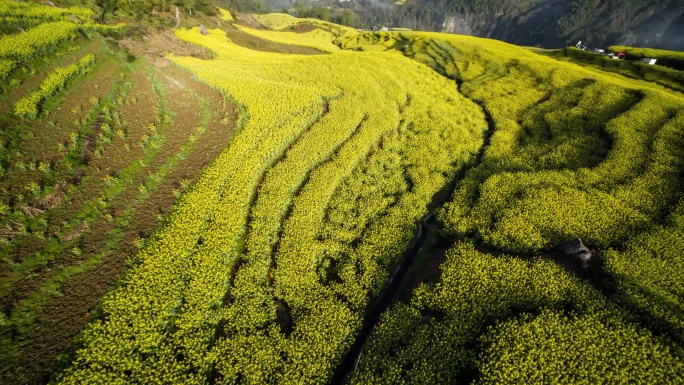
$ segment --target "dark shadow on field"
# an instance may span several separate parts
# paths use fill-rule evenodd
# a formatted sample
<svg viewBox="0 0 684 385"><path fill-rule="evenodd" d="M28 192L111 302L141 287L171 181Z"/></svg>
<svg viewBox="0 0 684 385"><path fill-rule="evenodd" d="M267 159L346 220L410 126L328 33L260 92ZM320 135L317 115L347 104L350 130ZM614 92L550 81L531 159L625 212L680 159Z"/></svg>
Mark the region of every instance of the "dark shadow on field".
<svg viewBox="0 0 684 385"><path fill-rule="evenodd" d="M353 344L336 369L329 384L343 384L347 382L348 378L353 372L357 366L364 348L367 342L376 326L380 321L380 317L387 311L392 304L416 255L420 254L428 239L427 226L427 222L431 216L431 215L423 219L419 225L417 234L402 260L396 268L386 286L375 301L374 306L369 307L364 318L364 322L362 327Z"/></svg>
<svg viewBox="0 0 684 385"><path fill-rule="evenodd" d="M233 43L242 47L258 51L286 54L313 55L323 55L327 53L314 48L276 43L254 36L239 30L226 30L226 35Z"/></svg>
<svg viewBox="0 0 684 385"><path fill-rule="evenodd" d="M422 257L428 254L427 249L434 247L438 222L434 213L444 205L452 196L459 180L471 169L478 166L482 161L495 129L495 124L491 115L482 103L474 102L480 106L487 123L487 129L484 133L482 145L471 163L463 167L442 190L437 192L428 206L430 211L418 224L417 233L407 250L399 262L388 283L372 304L367 309L361 330L357 336L354 343L345 355L333 374L330 384L345 384L356 369L368 340L379 322L381 317L397 299L402 299L402 293L406 291L406 287L416 280L416 270L424 269L426 261ZM418 260L418 269L413 267L416 260ZM428 265L438 269L439 265L433 264Z"/></svg>
<svg viewBox="0 0 684 385"><path fill-rule="evenodd" d="M645 95L641 92L630 90L613 99L601 97L604 91L594 78L584 78L548 92L534 103L521 110L514 119L519 126L511 153L525 161L528 172L551 170L567 170L592 169L604 162L614 149L614 139L607 129L610 121L625 113L641 102ZM415 258L397 295L404 303L409 303L414 290L421 284L432 286L440 281L440 266L445 259L445 252L455 243L461 241L473 242L477 251L496 257L506 255L525 260L541 257L563 267L567 272L579 278L600 293L609 302L615 305L620 317L650 332L667 343L680 357L684 357L684 352L677 344L683 344L681 328L659 315L653 307L643 304L654 304L672 314L681 313L681 307L669 302L667 297L634 280L616 276L608 268L600 250L593 249L593 258L585 269L558 247L526 254L500 250L484 243L480 234L471 234L459 239L447 234L440 223L429 223L425 248ZM376 44L397 50L427 65L437 72L454 80L460 92L472 100L472 92L492 80L503 79L510 74L511 67L501 63L496 64L492 70L465 81L459 72L450 73L440 64L454 59L448 51L428 42L428 59L417 57L408 39L399 38L392 44L389 37L377 34L365 37ZM473 186L478 186L495 173L522 171L514 166L507 170L505 160L485 155L486 144L478 155L477 163L455 179L453 186L458 187L462 180L470 178ZM521 313L538 313L538 307L510 308L510 314L502 318L496 315L487 318L476 335L482 335L492 325L503 320L518 317ZM466 382L476 379L479 375L476 367L466 367L461 370L458 377ZM646 160L640 170L614 183L622 185L638 178L651 164ZM444 314L429 311L423 315L424 323L444 318ZM487 103L480 102L493 132L497 121L487 109ZM467 349L476 355L480 348L476 337L468 342ZM343 364L352 373L358 362L347 359ZM613 190L609 181L599 183L595 188ZM573 311L573 304L563 304L563 311L567 314ZM339 367L332 383L343 383L345 379L339 376ZM656 214L656 223L662 223L667 213ZM538 86L542 86L546 79L536 79ZM626 239L613 246L620 249ZM632 295L624 291L625 286L631 288ZM648 146L653 146L653 138L649 138ZM473 192L477 202L479 190ZM643 298L641 302L635 301L636 297ZM364 350L362 345L358 354Z"/></svg>

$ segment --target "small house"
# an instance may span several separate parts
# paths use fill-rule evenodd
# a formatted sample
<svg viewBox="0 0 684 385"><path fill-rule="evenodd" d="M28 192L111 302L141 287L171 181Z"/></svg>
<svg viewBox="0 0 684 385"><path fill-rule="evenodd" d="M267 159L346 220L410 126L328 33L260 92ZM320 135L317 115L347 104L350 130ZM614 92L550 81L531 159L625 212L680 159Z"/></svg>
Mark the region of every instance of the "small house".
<svg viewBox="0 0 684 385"><path fill-rule="evenodd" d="M653 58L643 58L639 61L646 63L650 65L655 65L657 61L657 59Z"/></svg>

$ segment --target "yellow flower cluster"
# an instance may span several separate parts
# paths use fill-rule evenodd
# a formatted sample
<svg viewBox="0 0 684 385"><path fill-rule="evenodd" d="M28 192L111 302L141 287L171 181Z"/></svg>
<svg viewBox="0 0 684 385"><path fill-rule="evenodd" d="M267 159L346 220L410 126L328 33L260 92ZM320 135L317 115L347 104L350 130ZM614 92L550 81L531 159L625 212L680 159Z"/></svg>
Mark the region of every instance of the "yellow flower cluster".
<svg viewBox="0 0 684 385"><path fill-rule="evenodd" d="M565 384L614 382L619 383L640 383L644 384L667 382L677 383L684 380L684 364L671 354L666 344L654 339L652 335L633 325L615 320L606 321L593 314L566 316L561 312L546 309L537 316L525 313L521 318L497 324L479 341L483 346L483 352L478 363L482 376L478 379L477 384L523 383L530 384Z"/></svg>
<svg viewBox="0 0 684 385"><path fill-rule="evenodd" d="M303 24L310 24L331 30L335 36L342 36L347 34L352 35L357 33L356 29L312 18L297 18L291 15L283 13L272 13L270 14L256 14L252 15L258 22L270 30L281 31L286 30L296 25Z"/></svg>
<svg viewBox="0 0 684 385"><path fill-rule="evenodd" d="M137 258L142 262L128 273L122 286L103 300L104 320L94 323L84 334L84 347L62 380L66 383L96 381L97 376L129 381L191 383L204 381L214 367L221 381L230 383L239 377L250 383L293 381L314 383L326 380L358 331L369 298L387 281L389 265L395 264L413 236L417 221L424 215L433 196L480 147L485 126L480 108L458 95L454 84L426 67L395 54L369 55L347 52L316 56L284 55L254 51L232 44L221 31L213 30L205 36L194 30L176 32L180 38L212 49L217 56L212 61L180 56L171 58L242 106L245 118L229 147L206 169L198 183L184 195L167 225ZM363 201L368 230L343 245L324 232L328 203L342 192L342 183L347 191ZM336 265L343 282L319 280L326 263ZM378 166L394 164L393 183L407 185L403 189L384 184L385 174ZM341 255L326 257L358 243L348 261ZM334 215L351 217L355 214L338 207ZM373 192L374 176L381 178Z"/></svg>
<svg viewBox="0 0 684 385"><path fill-rule="evenodd" d="M232 15L229 11L222 8L218 8L219 16L223 21L234 21L234 19Z"/></svg>
<svg viewBox="0 0 684 385"><path fill-rule="evenodd" d="M8 60L0 59L0 80L4 79L14 70L15 66L15 62L11 60Z"/></svg>
<svg viewBox="0 0 684 385"><path fill-rule="evenodd" d="M424 383L454 383L467 371L476 369L483 375L477 379L483 383L556 383L601 382L619 378L626 382L648 383L679 382L683 379L684 366L667 344L631 320L622 310L608 301L587 283L573 276L551 261L538 258L526 260L503 255L496 257L476 251L471 244L460 243L448 251L439 281L434 286L422 285L416 289L410 303L397 305L383 317L365 350L351 383L367 384ZM474 343L481 347L481 355L476 357L470 349Z"/></svg>
<svg viewBox="0 0 684 385"><path fill-rule="evenodd" d="M93 11L88 8L79 7L59 8L36 2L18 2L7 0L0 0L0 21L4 24L17 24L23 27L29 27L48 22L65 21L71 21L71 15L75 16L84 22L92 22L93 15Z"/></svg>
<svg viewBox="0 0 684 385"><path fill-rule="evenodd" d="M675 336L678 341L684 341L684 319L680 316L684 311L684 263L681 257L681 251L684 247L684 200L680 199L666 223L631 240L623 251L607 250L602 255L605 260L605 268L615 279L619 294L616 298L660 330Z"/></svg>
<svg viewBox="0 0 684 385"><path fill-rule="evenodd" d="M65 40L70 39L75 37L78 31L78 26L72 23L63 21L45 23L30 29L25 33L4 36L0 38L0 59L19 60L27 60L41 52L45 49L55 45Z"/></svg>
<svg viewBox="0 0 684 385"><path fill-rule="evenodd" d="M326 52L335 52L341 50L337 46L332 44L334 37L331 33L318 29L304 33L286 32L280 32L264 30L258 30L237 25L236 26L239 30L262 39L271 41L276 43L308 47L317 49Z"/></svg>
<svg viewBox="0 0 684 385"><path fill-rule="evenodd" d="M89 70L95 62L95 56L92 54L87 54L76 63L69 66L56 69L41 83L40 88L32 92L27 96L21 99L15 104L14 111L15 114L27 120L35 119L38 115L40 105L47 99L63 88L68 80L74 76L81 74Z"/></svg>

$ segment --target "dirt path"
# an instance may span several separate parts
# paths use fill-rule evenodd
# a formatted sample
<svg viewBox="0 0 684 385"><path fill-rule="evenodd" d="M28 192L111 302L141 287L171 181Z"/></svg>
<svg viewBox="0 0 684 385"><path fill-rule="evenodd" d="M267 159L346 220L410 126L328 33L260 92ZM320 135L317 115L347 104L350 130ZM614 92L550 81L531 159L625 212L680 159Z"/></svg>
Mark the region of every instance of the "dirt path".
<svg viewBox="0 0 684 385"><path fill-rule="evenodd" d="M140 40L129 38L125 38L118 43L133 55L145 57L157 66L168 64L168 60L164 58L167 54L172 53L179 56L190 56L204 59L208 59L212 57L212 53L206 49L186 42L180 39L170 30L159 32L148 30L146 35Z"/></svg>

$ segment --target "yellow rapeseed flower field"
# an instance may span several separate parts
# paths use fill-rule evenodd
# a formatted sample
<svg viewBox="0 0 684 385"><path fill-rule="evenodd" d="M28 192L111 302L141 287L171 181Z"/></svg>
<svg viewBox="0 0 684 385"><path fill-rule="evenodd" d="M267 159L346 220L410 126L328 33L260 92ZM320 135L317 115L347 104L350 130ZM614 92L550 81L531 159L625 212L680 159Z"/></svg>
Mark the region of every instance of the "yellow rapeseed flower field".
<svg viewBox="0 0 684 385"><path fill-rule="evenodd" d="M237 29L274 43L312 47L327 54L306 56L256 51L233 43L220 28L203 35L198 28L175 30L177 38L212 50L212 60L169 55L171 62L187 69L240 107L239 131L191 189L184 193L163 228L142 249L119 286L102 299L102 315L84 330L73 363L58 377L58 383L327 383L358 335L367 313L413 240L420 222L432 211L438 214L429 243L449 242L440 270L381 318L351 379L353 383L452 383L466 375L481 373L481 382L499 382L509 379L542 383L620 381L650 383L682 380L684 369L676 346L658 333L683 341L681 317L684 269L676 255L681 241L684 97L661 86L557 61L509 44L473 37L413 32L364 33L320 21L275 14L254 17L272 30ZM580 236L605 263L600 271L616 281L595 287L554 263L556 246ZM322 28L301 34L287 30L303 22ZM445 206L434 207L453 188ZM636 259L644 269L627 264ZM649 331L646 320L658 325Z"/></svg>

